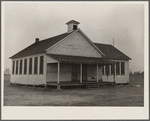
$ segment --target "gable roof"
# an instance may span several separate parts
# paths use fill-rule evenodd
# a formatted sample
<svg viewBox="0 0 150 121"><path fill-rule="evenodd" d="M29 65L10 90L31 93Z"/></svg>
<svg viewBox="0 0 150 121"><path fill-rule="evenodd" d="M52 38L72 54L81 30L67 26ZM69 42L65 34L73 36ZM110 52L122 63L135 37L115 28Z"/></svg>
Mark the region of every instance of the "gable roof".
<svg viewBox="0 0 150 121"><path fill-rule="evenodd" d="M46 52L47 49L58 42L72 33L74 33L72 32L70 33L65 33L55 36L54 37L39 41L40 42L36 42L26 48L14 55L9 58L16 59L14 58L19 58L35 54Z"/></svg>
<svg viewBox="0 0 150 121"><path fill-rule="evenodd" d="M81 24L80 23L74 20L72 20L66 23L67 25L71 23L77 24Z"/></svg>
<svg viewBox="0 0 150 121"><path fill-rule="evenodd" d="M112 59L121 60L131 60L131 58L130 58L119 50L113 46L108 44L107 44L93 43L106 55L102 58Z"/></svg>
<svg viewBox="0 0 150 121"><path fill-rule="evenodd" d="M9 58L13 58L12 59L24 57L32 55L41 53L45 53L47 49L51 47L55 44L59 42L66 37L73 33L74 31L73 32L60 34L61 35L54 36L54 37L39 41L40 42L36 42L26 48L14 55ZM106 56L102 56L102 58L123 60L128 60L132 59L130 58L116 48L111 45L105 44L96 43L92 43L98 50L99 48L100 53L104 54Z"/></svg>

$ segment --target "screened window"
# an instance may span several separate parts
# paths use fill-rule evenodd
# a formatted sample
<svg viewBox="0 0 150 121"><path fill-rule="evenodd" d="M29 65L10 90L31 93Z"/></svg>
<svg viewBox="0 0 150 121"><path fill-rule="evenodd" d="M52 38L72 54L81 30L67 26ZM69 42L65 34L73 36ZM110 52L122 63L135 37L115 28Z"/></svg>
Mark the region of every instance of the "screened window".
<svg viewBox="0 0 150 121"><path fill-rule="evenodd" d="M116 62L116 75L120 75L120 69L119 62Z"/></svg>
<svg viewBox="0 0 150 121"><path fill-rule="evenodd" d="M125 75L125 63L123 62L121 62L121 75Z"/></svg>
<svg viewBox="0 0 150 121"><path fill-rule="evenodd" d="M109 65L106 65L106 75L109 75L110 73L109 69Z"/></svg>
<svg viewBox="0 0 150 121"><path fill-rule="evenodd" d="M112 63L111 68L111 75L115 74L114 73L114 65Z"/></svg>
<svg viewBox="0 0 150 121"><path fill-rule="evenodd" d="M27 59L24 59L24 74L27 74Z"/></svg>
<svg viewBox="0 0 150 121"><path fill-rule="evenodd" d="M19 74L22 74L22 60L20 60L20 70Z"/></svg>
<svg viewBox="0 0 150 121"><path fill-rule="evenodd" d="M38 60L38 57L35 57L34 60L34 74L37 74Z"/></svg>
<svg viewBox="0 0 150 121"><path fill-rule="evenodd" d="M15 68L15 61L13 61L12 73L13 74L14 74Z"/></svg>
<svg viewBox="0 0 150 121"><path fill-rule="evenodd" d="M29 61L29 74L32 74L32 58L30 58Z"/></svg>
<svg viewBox="0 0 150 121"><path fill-rule="evenodd" d="M18 59L16 62L16 74L18 74Z"/></svg>
<svg viewBox="0 0 150 121"><path fill-rule="evenodd" d="M44 57L42 56L40 56L40 74L43 74L43 67Z"/></svg>

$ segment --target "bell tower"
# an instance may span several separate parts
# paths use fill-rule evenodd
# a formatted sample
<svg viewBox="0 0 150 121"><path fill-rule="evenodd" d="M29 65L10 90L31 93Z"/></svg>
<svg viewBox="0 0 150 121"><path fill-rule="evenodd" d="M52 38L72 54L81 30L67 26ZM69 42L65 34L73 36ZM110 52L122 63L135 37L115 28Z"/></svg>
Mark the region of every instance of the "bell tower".
<svg viewBox="0 0 150 121"><path fill-rule="evenodd" d="M80 23L74 20L72 20L66 23L68 26L68 31L67 32L69 33L78 29L78 24L80 24Z"/></svg>

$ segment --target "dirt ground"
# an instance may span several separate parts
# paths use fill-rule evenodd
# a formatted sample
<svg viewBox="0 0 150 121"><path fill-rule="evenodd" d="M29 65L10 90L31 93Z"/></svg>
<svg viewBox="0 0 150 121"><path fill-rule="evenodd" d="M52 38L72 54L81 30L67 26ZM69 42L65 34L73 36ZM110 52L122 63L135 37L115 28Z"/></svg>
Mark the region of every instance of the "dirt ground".
<svg viewBox="0 0 150 121"><path fill-rule="evenodd" d="M130 84L128 85L118 85L114 87L108 87L97 89L64 89L60 90L52 89L45 89L41 87L34 87L36 88L30 87L20 86L10 85L9 83L10 77L5 75L4 86L4 106L144 106L144 79L143 75L136 75L130 76Z"/></svg>

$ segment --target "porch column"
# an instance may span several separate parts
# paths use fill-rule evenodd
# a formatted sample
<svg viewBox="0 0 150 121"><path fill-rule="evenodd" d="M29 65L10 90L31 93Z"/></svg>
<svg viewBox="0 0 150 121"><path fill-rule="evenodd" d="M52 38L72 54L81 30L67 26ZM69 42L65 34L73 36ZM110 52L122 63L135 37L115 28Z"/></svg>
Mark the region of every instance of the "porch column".
<svg viewBox="0 0 150 121"><path fill-rule="evenodd" d="M59 83L60 79L60 62L58 62L58 78L57 83Z"/></svg>
<svg viewBox="0 0 150 121"><path fill-rule="evenodd" d="M82 83L82 62L80 65L80 83Z"/></svg>
<svg viewBox="0 0 150 121"><path fill-rule="evenodd" d="M97 83L98 81L98 63L97 65Z"/></svg>

